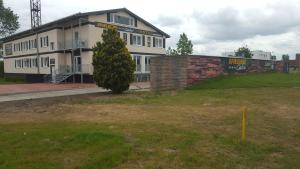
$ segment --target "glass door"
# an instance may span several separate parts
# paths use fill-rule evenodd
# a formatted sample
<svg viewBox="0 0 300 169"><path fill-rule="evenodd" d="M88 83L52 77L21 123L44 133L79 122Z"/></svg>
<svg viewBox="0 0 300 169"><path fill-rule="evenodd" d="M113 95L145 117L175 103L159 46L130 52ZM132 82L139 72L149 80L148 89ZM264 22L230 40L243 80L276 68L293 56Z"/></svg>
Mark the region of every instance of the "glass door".
<svg viewBox="0 0 300 169"><path fill-rule="evenodd" d="M75 73L81 73L82 69L82 64L81 57L79 56L75 56Z"/></svg>

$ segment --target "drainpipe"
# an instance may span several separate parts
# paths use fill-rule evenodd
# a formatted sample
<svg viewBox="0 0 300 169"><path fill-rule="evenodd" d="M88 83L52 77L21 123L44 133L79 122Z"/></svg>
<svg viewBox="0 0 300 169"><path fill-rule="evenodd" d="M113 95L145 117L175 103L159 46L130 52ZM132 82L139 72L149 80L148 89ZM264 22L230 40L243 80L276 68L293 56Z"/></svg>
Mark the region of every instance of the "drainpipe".
<svg viewBox="0 0 300 169"><path fill-rule="evenodd" d="M39 37L37 32L36 34L36 47L37 61L37 74L40 74L40 62L39 49L39 45L40 47L39 42Z"/></svg>

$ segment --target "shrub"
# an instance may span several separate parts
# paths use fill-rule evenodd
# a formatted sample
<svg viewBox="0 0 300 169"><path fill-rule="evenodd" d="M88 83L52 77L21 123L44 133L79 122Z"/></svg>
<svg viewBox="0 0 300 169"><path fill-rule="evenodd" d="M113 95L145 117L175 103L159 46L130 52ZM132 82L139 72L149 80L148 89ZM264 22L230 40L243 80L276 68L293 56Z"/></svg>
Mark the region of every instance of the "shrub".
<svg viewBox="0 0 300 169"><path fill-rule="evenodd" d="M102 87L106 89L110 89L114 93L121 93L129 89L130 83L133 82L134 78L135 63L133 61L124 41L120 38L118 33L115 28L109 28L103 32L102 37L102 42L97 42L95 47L93 49L93 53L94 79L99 87Z"/></svg>

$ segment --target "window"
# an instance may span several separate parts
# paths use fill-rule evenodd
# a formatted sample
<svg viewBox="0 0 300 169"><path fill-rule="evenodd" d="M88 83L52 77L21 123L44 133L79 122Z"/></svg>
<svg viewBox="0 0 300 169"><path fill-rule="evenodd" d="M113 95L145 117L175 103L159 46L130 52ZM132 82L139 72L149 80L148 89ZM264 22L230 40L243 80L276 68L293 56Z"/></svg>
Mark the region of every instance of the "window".
<svg viewBox="0 0 300 169"><path fill-rule="evenodd" d="M147 37L147 47L151 47L151 37Z"/></svg>
<svg viewBox="0 0 300 169"><path fill-rule="evenodd" d="M136 72L141 72L141 56L138 55L134 55L134 61L136 64Z"/></svg>
<svg viewBox="0 0 300 169"><path fill-rule="evenodd" d="M17 59L19 60L15 60L15 68L22 68L22 61L24 60L20 59Z"/></svg>
<svg viewBox="0 0 300 169"><path fill-rule="evenodd" d="M23 59L25 69L26 68L30 68L31 66L31 60L29 58L24 58L26 59Z"/></svg>
<svg viewBox="0 0 300 169"><path fill-rule="evenodd" d="M46 37L40 37L40 46L43 47L48 47L49 45L49 41L48 36L44 36Z"/></svg>
<svg viewBox="0 0 300 169"><path fill-rule="evenodd" d="M12 44L10 43L11 44L6 44L5 47L5 54L8 55L12 55Z"/></svg>
<svg viewBox="0 0 300 169"><path fill-rule="evenodd" d="M147 56L145 58L145 69L146 73L148 71L150 71L150 58L151 57Z"/></svg>
<svg viewBox="0 0 300 169"><path fill-rule="evenodd" d="M127 33L123 33L123 39L125 43L126 45L127 43Z"/></svg>
<svg viewBox="0 0 300 169"><path fill-rule="evenodd" d="M51 42L50 45L50 50L54 50L54 42Z"/></svg>
<svg viewBox="0 0 300 169"><path fill-rule="evenodd" d="M142 39L140 35L133 35L133 45L141 46L142 44Z"/></svg>
<svg viewBox="0 0 300 169"><path fill-rule="evenodd" d="M130 25L133 26L133 19L128 17L118 15L114 15L114 22L120 24L126 25Z"/></svg>
<svg viewBox="0 0 300 169"><path fill-rule="evenodd" d="M161 38L155 38L155 47L160 48L164 47L163 46L163 43Z"/></svg>
<svg viewBox="0 0 300 169"><path fill-rule="evenodd" d="M41 67L49 67L49 57L41 57Z"/></svg>
<svg viewBox="0 0 300 169"><path fill-rule="evenodd" d="M32 65L32 67L37 67L37 58L33 58L31 59Z"/></svg>

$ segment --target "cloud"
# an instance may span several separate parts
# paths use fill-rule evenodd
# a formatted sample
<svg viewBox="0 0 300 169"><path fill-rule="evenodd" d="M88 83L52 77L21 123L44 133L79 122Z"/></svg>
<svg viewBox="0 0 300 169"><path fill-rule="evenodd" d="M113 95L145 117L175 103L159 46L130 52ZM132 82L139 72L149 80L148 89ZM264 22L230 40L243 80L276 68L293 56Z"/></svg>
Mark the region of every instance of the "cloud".
<svg viewBox="0 0 300 169"><path fill-rule="evenodd" d="M286 3L289 5L276 5L268 6L263 9L248 9L240 11L238 9L231 7L221 9L214 13L206 13L206 14L196 11L192 14L194 18L198 24L198 27L203 29L206 31L205 38L223 41L230 40L240 40L253 37L259 35L264 36L280 34L285 33L300 25L300 15L296 14L299 8L299 4L290 4Z"/></svg>
<svg viewBox="0 0 300 169"><path fill-rule="evenodd" d="M156 24L163 27L176 27L180 26L183 22L178 16L170 16L160 15L154 22L154 24Z"/></svg>

